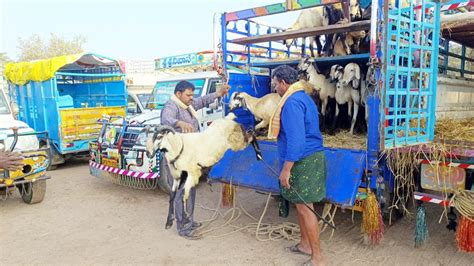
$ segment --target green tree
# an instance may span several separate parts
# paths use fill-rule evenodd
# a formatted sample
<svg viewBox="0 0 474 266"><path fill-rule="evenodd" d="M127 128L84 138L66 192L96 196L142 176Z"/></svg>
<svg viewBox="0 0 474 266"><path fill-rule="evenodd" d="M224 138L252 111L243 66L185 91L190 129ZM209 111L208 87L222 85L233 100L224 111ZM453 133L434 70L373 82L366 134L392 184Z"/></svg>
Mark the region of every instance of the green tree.
<svg viewBox="0 0 474 266"><path fill-rule="evenodd" d="M47 58L64 55L70 54L79 53L84 51L83 46L87 41L85 37L81 35L75 35L72 39L68 40L63 37L53 34L51 34L48 42L45 42L39 35L35 34L26 39L19 38L18 43L18 47L21 53L20 54L19 61L28 61Z"/></svg>

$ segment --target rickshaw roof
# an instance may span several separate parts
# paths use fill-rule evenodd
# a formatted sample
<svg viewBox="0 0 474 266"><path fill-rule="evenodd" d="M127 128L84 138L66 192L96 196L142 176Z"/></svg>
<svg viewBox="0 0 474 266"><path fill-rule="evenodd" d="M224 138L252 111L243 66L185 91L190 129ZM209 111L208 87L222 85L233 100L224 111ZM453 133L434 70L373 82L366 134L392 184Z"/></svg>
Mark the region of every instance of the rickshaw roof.
<svg viewBox="0 0 474 266"><path fill-rule="evenodd" d="M83 71L85 72L89 70L101 68L120 67L122 74L124 71L119 60L114 59L93 53L78 53L80 54L65 55L51 58L32 61L11 63L7 63L5 67L4 76L10 82L19 85L23 85L31 81L35 81L40 82L48 80L54 77L57 72Z"/></svg>

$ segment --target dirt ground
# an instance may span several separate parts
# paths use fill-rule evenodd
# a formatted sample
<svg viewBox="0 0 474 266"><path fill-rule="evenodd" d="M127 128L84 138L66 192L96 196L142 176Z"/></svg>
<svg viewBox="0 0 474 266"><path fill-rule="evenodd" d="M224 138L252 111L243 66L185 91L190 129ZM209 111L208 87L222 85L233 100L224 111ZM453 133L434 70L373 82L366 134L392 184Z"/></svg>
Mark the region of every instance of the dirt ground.
<svg viewBox="0 0 474 266"><path fill-rule="evenodd" d="M129 189L89 175L88 165L83 162L74 162L48 173L53 177L48 182L46 197L42 203L34 205L25 205L16 191L12 198L0 202L0 264L146 264L175 265L180 264L209 265L301 265L307 258L301 255L288 253L284 248L294 243L286 240L260 242L249 232L239 232L223 237L207 236L199 240L186 240L178 236L175 228L164 230L168 203L166 195L160 191L144 191ZM337 230L331 240L329 230L322 234L322 249L327 265L472 265L474 255L457 252L454 240L454 233L445 229L444 223L437 224L442 210L438 207L427 205L430 235L428 244L418 249L413 248L414 220L406 218L387 228L384 241L380 246L370 247L363 244L360 232L360 214L355 214L355 223L351 222L351 212L338 213L336 217ZM220 194L220 184L210 186L202 181L198 188L197 203L195 214L197 220L209 219L213 212L204 208L215 208ZM248 189L239 189L238 193L243 207L254 216L259 217L264 209L267 196ZM271 200L264 222L295 221L295 211L291 210L289 219L278 218L277 201ZM243 214L232 224L243 226L253 221ZM228 225L210 233L215 236L231 232L233 228ZM222 218L213 225L225 222Z"/></svg>

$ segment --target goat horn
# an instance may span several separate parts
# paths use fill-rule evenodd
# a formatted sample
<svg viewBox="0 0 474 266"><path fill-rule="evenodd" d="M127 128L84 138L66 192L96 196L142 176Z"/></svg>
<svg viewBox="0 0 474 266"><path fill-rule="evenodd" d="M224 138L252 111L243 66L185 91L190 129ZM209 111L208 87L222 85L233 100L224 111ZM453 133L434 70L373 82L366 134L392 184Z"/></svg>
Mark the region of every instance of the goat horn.
<svg viewBox="0 0 474 266"><path fill-rule="evenodd" d="M176 133L175 129L173 127L166 125L159 125L161 126L157 127L157 131L163 133L168 132L172 132L173 134Z"/></svg>

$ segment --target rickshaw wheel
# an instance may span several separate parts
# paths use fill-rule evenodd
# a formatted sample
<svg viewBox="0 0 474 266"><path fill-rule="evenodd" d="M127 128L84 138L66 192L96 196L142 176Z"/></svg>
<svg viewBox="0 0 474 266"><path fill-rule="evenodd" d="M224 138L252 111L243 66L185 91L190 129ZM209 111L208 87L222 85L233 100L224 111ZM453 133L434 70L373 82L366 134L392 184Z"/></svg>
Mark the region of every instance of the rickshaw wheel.
<svg viewBox="0 0 474 266"><path fill-rule="evenodd" d="M26 183L22 186L24 186L24 191L21 196L24 202L28 204L31 204L40 203L44 198L46 190L46 180L40 180L30 183Z"/></svg>
<svg viewBox="0 0 474 266"><path fill-rule="evenodd" d="M167 194L170 194L171 190L172 190L173 178L171 174L167 163L165 158L163 157L161 161L160 162L160 177L158 181L157 182L158 186L161 190Z"/></svg>

